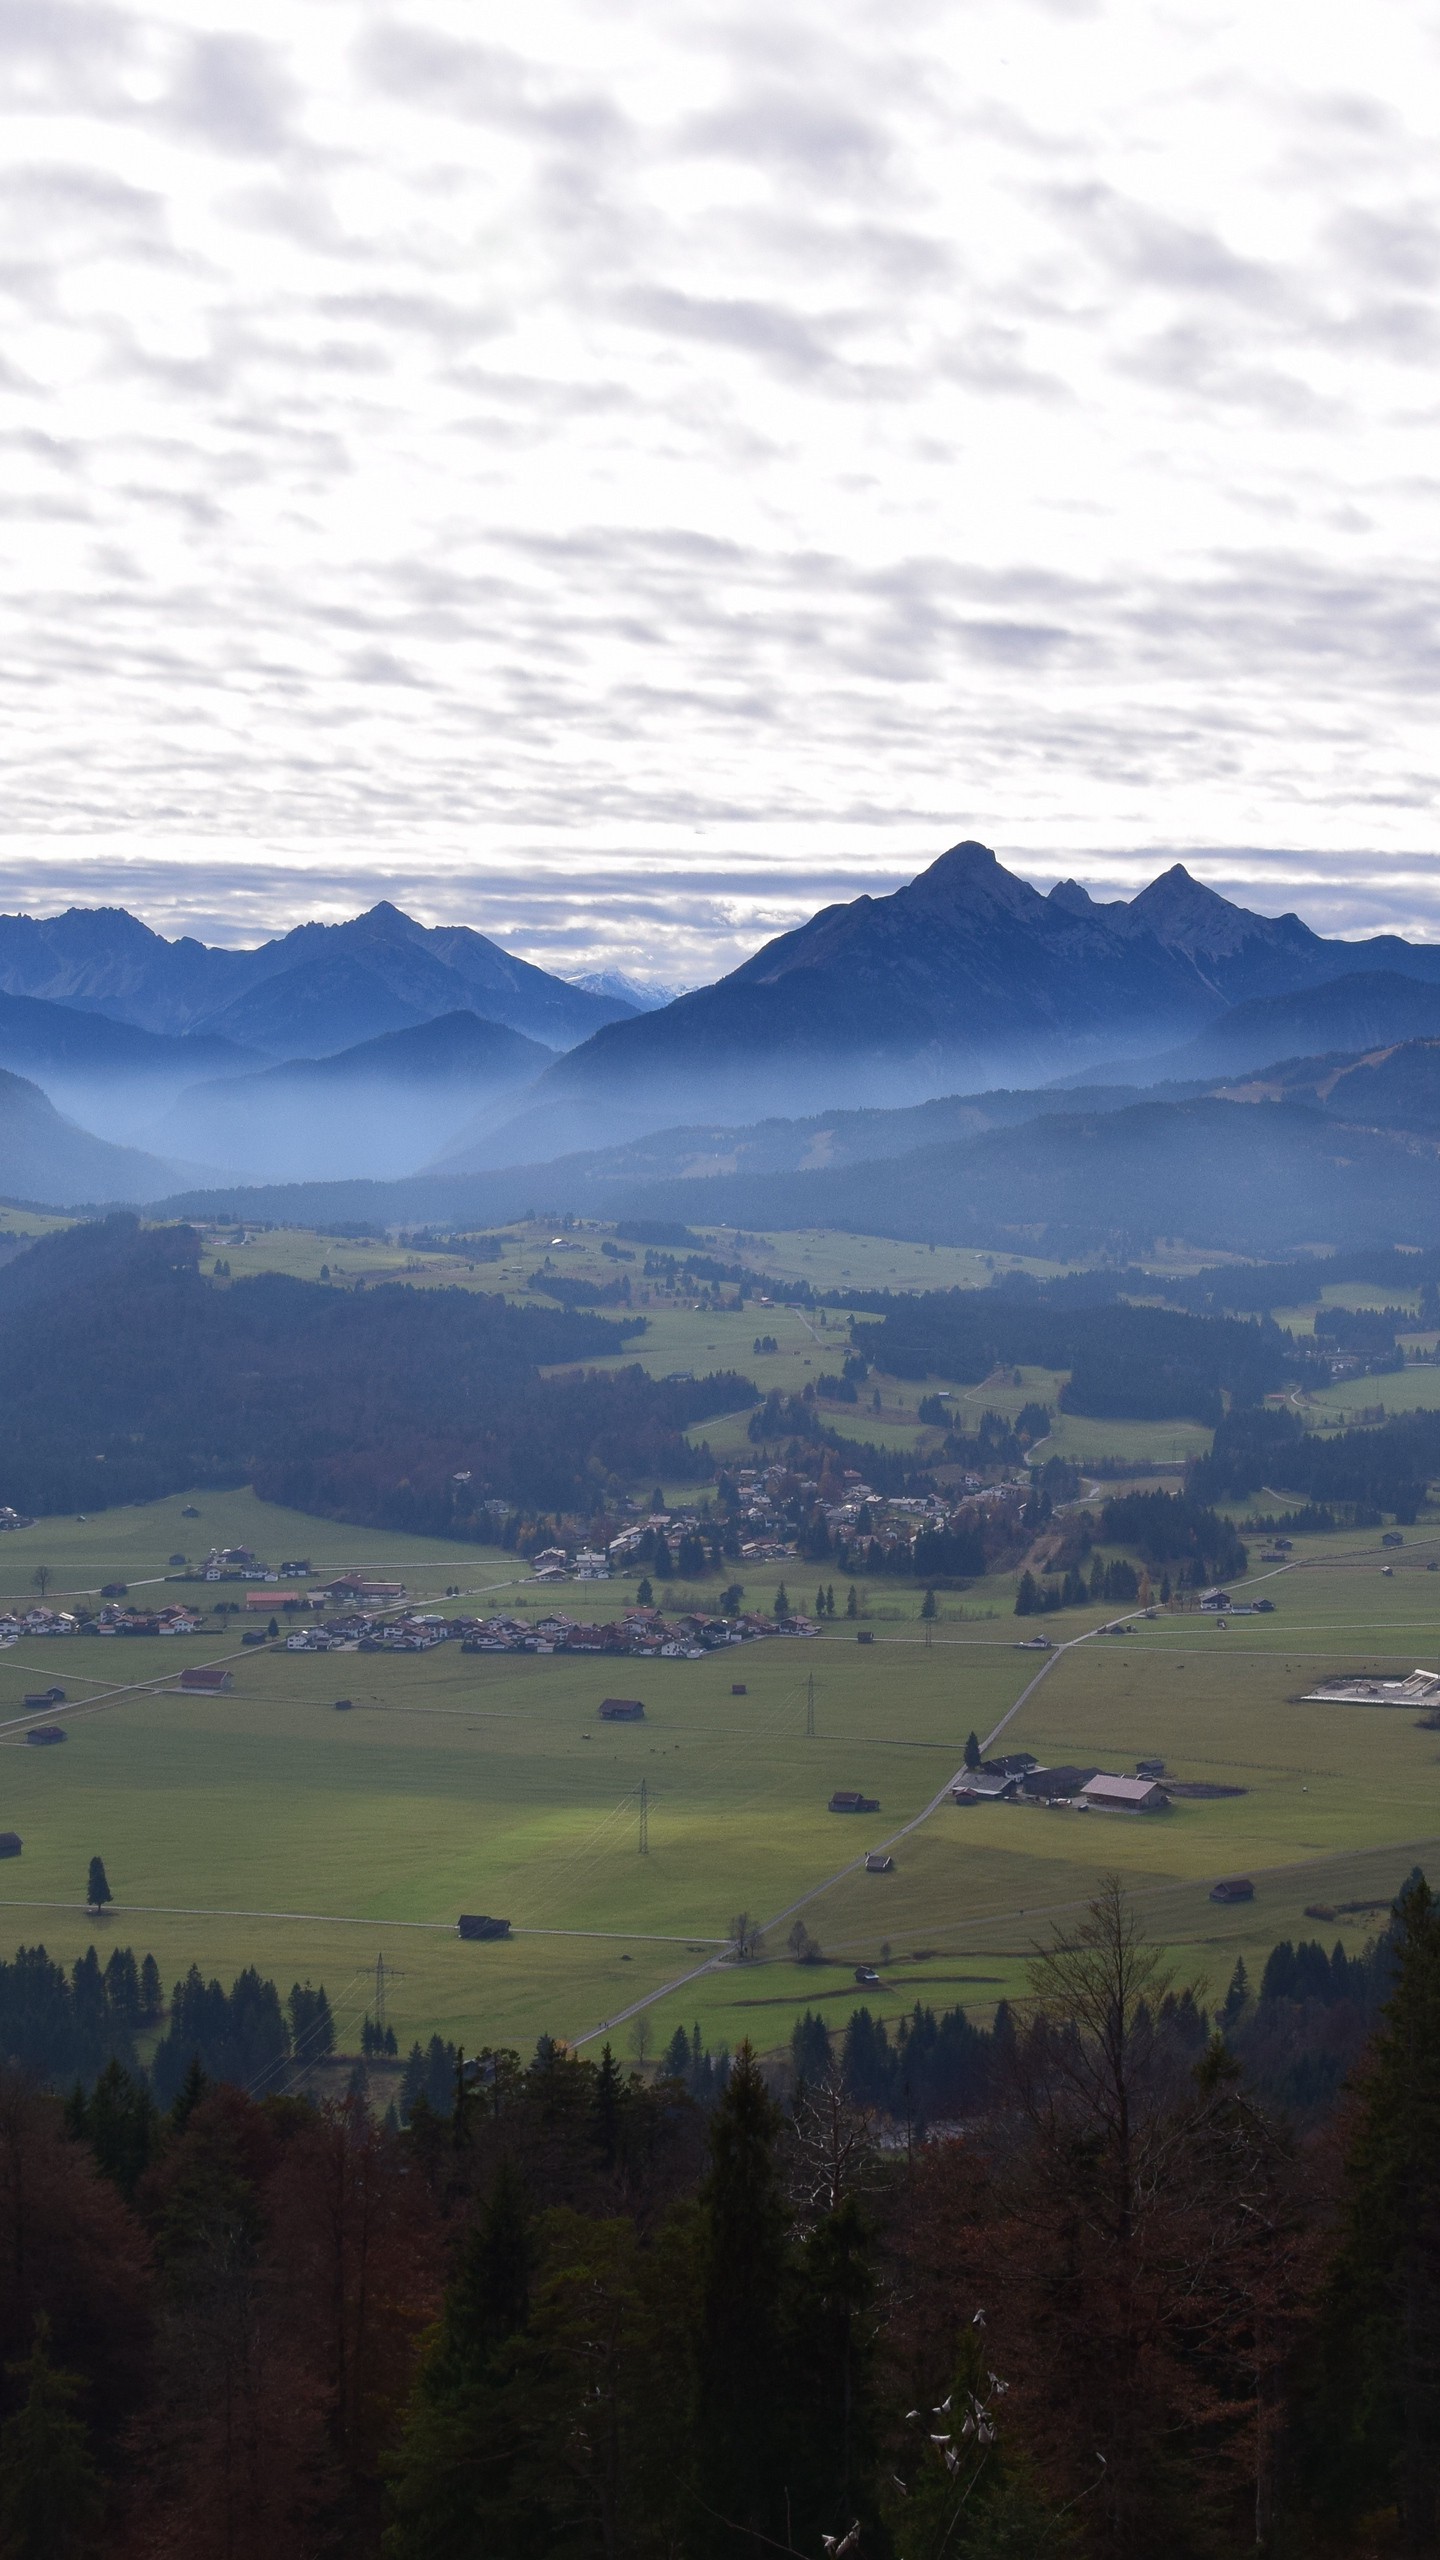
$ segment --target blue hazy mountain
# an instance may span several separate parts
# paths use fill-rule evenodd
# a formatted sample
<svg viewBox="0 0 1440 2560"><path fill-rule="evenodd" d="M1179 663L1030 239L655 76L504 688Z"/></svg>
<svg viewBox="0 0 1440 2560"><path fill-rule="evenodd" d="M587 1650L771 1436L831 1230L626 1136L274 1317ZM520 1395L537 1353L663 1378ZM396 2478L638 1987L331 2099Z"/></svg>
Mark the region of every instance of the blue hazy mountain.
<svg viewBox="0 0 1440 2560"><path fill-rule="evenodd" d="M405 1172L441 1147L482 1105L531 1082L554 1058L554 1050L466 1010L381 1035L320 1059L298 1058L257 1072L201 1082L180 1095L153 1131L155 1141L167 1150L258 1178L299 1180L357 1174L385 1177Z"/></svg>
<svg viewBox="0 0 1440 2560"><path fill-rule="evenodd" d="M387 901L340 925L309 923L248 951L209 946L187 936L168 941L121 908L73 909L52 918L0 917L0 991L46 999L162 1034L209 1034L273 1056L321 1055L456 1011L468 1010L560 1051L635 1010L623 998L576 987L513 956L468 926L423 927Z"/></svg>

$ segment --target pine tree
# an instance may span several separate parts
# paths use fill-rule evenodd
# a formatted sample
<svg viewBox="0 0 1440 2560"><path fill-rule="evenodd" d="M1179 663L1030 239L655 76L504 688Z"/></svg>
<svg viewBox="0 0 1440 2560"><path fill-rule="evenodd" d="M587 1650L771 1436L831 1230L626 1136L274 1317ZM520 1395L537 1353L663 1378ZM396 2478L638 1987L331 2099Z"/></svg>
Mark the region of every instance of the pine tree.
<svg viewBox="0 0 1440 2560"><path fill-rule="evenodd" d="M920 1613L922 1620L932 1621L938 1616L937 1596L935 1590L931 1588L926 1590Z"/></svg>
<svg viewBox="0 0 1440 2560"><path fill-rule="evenodd" d="M777 1589L774 1605L774 1614L777 1619L782 1619L788 1616L790 1607L786 1585L782 1580Z"/></svg>
<svg viewBox="0 0 1440 2560"><path fill-rule="evenodd" d="M1250 1982L1243 1955L1237 1961L1220 2015L1222 2027L1230 2027L1242 2013L1250 1998Z"/></svg>
<svg viewBox="0 0 1440 2560"><path fill-rule="evenodd" d="M982 1754L977 1734L972 1730L967 1738L964 1749L964 1764L967 1769L973 1771L981 1766Z"/></svg>
<svg viewBox="0 0 1440 2560"><path fill-rule="evenodd" d="M822 1618L825 1614L825 1594L823 1585L817 1586L814 1615L818 1618Z"/></svg>
<svg viewBox="0 0 1440 2560"><path fill-rule="evenodd" d="M1433 2554L1440 2515L1440 1908L1422 1877L1402 1890L1390 1938L1394 1985L1359 2084L1359 2115L1348 2156L1345 2234L1331 2290L1325 2329L1326 2384L1314 2453L1317 2493L1330 2513L1369 2510L1393 2501L1400 2512L1403 2550Z"/></svg>
<svg viewBox="0 0 1440 2560"><path fill-rule="evenodd" d="M97 1855L92 1857L89 1863L86 1901L91 1911L98 1913L113 1900L102 1858Z"/></svg>
<svg viewBox="0 0 1440 2560"><path fill-rule="evenodd" d="M153 1955L147 1952L140 1969L140 2006L142 2018L152 2019L158 2016L163 2004L163 1991L158 1965Z"/></svg>
<svg viewBox="0 0 1440 2560"><path fill-rule="evenodd" d="M78 2088L66 2107L67 2129L73 2137L88 2142L99 2168L128 2196L132 2196L142 2174L159 2150L161 2141L161 2118L143 2078L135 2079L112 2059L101 2073L88 2097Z"/></svg>
<svg viewBox="0 0 1440 2560"><path fill-rule="evenodd" d="M654 1595L652 1585L647 1575L641 1579L637 1592L637 1605L644 1608L653 1606Z"/></svg>
<svg viewBox="0 0 1440 2560"><path fill-rule="evenodd" d="M606 2167L613 2167L618 2153L624 2092L623 2078L608 2040L602 2050L601 2062L595 2077L592 2117L596 2142Z"/></svg>
<svg viewBox="0 0 1440 2560"><path fill-rule="evenodd" d="M169 2122L172 2133L182 2132L197 2108L210 2092L211 2084L201 2065L198 2055L192 2055L182 2083L170 2110Z"/></svg>
<svg viewBox="0 0 1440 2560"><path fill-rule="evenodd" d="M531 2225L519 2176L510 2160L502 2158L488 2205L471 2227L411 2402L402 2443L392 2467L392 2524L384 2545L391 2560L474 2560L511 2546L505 2533L524 2412L516 2405L511 2349L528 2325L534 2250Z"/></svg>
<svg viewBox="0 0 1440 2560"><path fill-rule="evenodd" d="M91 2454L87 2429L74 2411L81 2384L50 2361L48 2320L38 2320L29 2356L6 2368L12 2381L23 2389L25 2398L0 2430L0 2547L7 2560L69 2560L88 2546L104 2505L100 2479Z"/></svg>
<svg viewBox="0 0 1440 2560"><path fill-rule="evenodd" d="M696 2349L698 2392L692 2440L697 2501L696 2548L731 2555L751 2536L785 2538L782 2447L785 2394L782 2322L787 2216L774 2153L782 2122L748 2044L742 2044L710 2127L710 2169L701 2194L701 2262Z"/></svg>
<svg viewBox="0 0 1440 2560"><path fill-rule="evenodd" d="M856 1587L852 1584L848 1588L845 1614L847 1619L854 1620L858 1615L858 1603Z"/></svg>

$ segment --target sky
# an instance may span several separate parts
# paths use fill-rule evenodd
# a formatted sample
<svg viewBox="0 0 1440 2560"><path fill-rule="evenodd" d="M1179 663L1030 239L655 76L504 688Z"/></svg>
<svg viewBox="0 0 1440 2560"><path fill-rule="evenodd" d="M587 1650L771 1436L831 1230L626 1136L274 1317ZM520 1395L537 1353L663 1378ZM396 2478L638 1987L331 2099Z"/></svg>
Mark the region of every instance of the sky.
<svg viewBox="0 0 1440 2560"><path fill-rule="evenodd" d="M680 983L709 976L828 899L892 888L958 838L978 836L1027 877L1127 895L1178 855L1228 894L1335 932L1440 933L1440 833L1435 826L1440 378L1440 15L1408 4L1173 6L1162 0L686 0L155 0L0 0L0 906L125 902L161 927L234 942L391 896L427 921L468 921L562 973L607 966Z"/></svg>

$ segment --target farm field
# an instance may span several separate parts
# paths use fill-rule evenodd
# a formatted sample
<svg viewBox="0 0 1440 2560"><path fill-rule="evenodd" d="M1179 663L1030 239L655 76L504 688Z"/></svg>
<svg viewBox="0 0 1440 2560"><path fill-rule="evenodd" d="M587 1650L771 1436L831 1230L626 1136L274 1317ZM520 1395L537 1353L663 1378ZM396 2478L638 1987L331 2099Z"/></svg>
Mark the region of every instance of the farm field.
<svg viewBox="0 0 1440 2560"><path fill-rule="evenodd" d="M338 1284L406 1277L421 1285L464 1285L527 1300L529 1278L551 1253L554 1269L567 1275L611 1281L627 1270L641 1289L645 1247L621 1240L630 1262L601 1255L602 1231L589 1223L560 1231L552 1218L516 1219L492 1231L502 1248L498 1259L471 1264L460 1254L429 1252L383 1236L360 1238L296 1226L248 1228L243 1221L222 1221L200 1226L206 1264L217 1258L227 1262L234 1279L270 1270L316 1280L324 1267ZM848 1284L858 1289L922 1289L987 1286L997 1270L1026 1270L1038 1278L1054 1277L1064 1266L1054 1262L971 1249L912 1245L818 1229L748 1238L742 1252L732 1231L695 1227L698 1247L663 1246L662 1253L701 1249L728 1263L741 1259L755 1268L756 1285L764 1291L803 1279L818 1290ZM5 1212L13 1228L35 1232L68 1221Z"/></svg>
<svg viewBox="0 0 1440 2560"><path fill-rule="evenodd" d="M240 1649L236 1638L31 1641L0 1653L0 1826L23 1834L24 1858L0 1868L0 1942L43 1942L68 1958L92 1941L154 1949L167 1982L193 1959L226 1977L249 1961L282 1979L325 1980L352 2043L377 1953L398 1969L389 2008L402 2042L437 2030L467 2045L612 2031L624 2051L699 2019L709 2040L780 2046L806 2004L841 2024L859 1997L892 2018L917 1998L987 2008L1023 1988L1027 1946L1113 1867L1130 1879L1157 1931L1220 1990L1234 1963L1301 1929L1305 1901L1389 1897L1410 1864L1440 1848L1440 1741L1405 1711L1299 1704L1301 1689L1342 1670L1434 1664L1440 1644L1440 1530L1418 1528L1383 1577L1378 1534L1300 1544L1293 1566L1264 1580L1277 1614L1219 1626L1197 1612L1166 1613L1124 1640L1095 1634L1096 1611L1046 1619L1058 1656L1019 1651L1008 1576L950 1597L927 1645L910 1589L876 1590L869 1647L841 1622L813 1641L777 1640L693 1662L613 1663L579 1657L293 1655ZM1152 1752L1177 1776L1246 1790L1151 1818L946 1804L894 1846L890 1874L854 1872L861 1854L920 1816L954 1774L970 1729L985 1737L1029 1689L1000 1746L1123 1769ZM243 1540L267 1556L402 1567L411 1587L520 1590L512 1557L339 1529L233 1495L201 1495L185 1546ZM145 1579L181 1541L178 1501L13 1534L4 1547L12 1580L42 1553L56 1577ZM28 1688L53 1680L67 1687L65 1747L36 1750L2 1729ZM234 1695L204 1700L154 1692L187 1661L233 1657ZM770 1927L764 1963L705 1971L740 1911ZM452 1933L461 1908L506 1915L518 1934L506 1944L461 1944ZM77 1905L89 1856L104 1855L118 1909L96 1924ZM1217 1874L1253 1874L1256 1902L1225 1910L1206 1899ZM784 1950L796 1903L828 1961L797 1966ZM617 1728L595 1714L609 1690L644 1698L646 1721ZM876 1795L876 1817L833 1817L825 1807L837 1786ZM856 1992L853 1965L883 1959L880 1991ZM640 2030L624 2014L669 1983ZM648 1796L649 1850L639 1855L641 1782ZM789 1567L792 1599L808 1600L804 1568Z"/></svg>

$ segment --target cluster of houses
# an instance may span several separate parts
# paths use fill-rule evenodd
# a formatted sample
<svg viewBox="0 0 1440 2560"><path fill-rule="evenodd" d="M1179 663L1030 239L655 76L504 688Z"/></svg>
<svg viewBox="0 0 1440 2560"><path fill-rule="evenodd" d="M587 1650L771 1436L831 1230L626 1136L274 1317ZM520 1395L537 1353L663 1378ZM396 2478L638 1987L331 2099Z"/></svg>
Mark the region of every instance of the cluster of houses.
<svg viewBox="0 0 1440 2560"><path fill-rule="evenodd" d="M297 1654L340 1652L419 1653L449 1641L458 1641L466 1653L550 1655L576 1653L646 1658L697 1659L713 1651L778 1634L815 1635L814 1621L799 1615L780 1620L757 1610L729 1618L689 1612L668 1618L653 1607L634 1606L617 1619L591 1623L555 1610L532 1622L502 1612L482 1618L415 1609L381 1617L368 1610L343 1611L320 1622L293 1623L283 1638L284 1650Z"/></svg>
<svg viewBox="0 0 1440 2560"><path fill-rule="evenodd" d="M198 1632L202 1614L184 1604L170 1604L157 1609L133 1608L110 1600L104 1603L93 1619L87 1622L91 1632L106 1636L183 1636Z"/></svg>
<svg viewBox="0 0 1440 2560"><path fill-rule="evenodd" d="M42 1605L18 1611L12 1610L0 1614L0 1643L13 1643L23 1634L26 1638L75 1635L79 1632L81 1623L76 1614Z"/></svg>
<svg viewBox="0 0 1440 2560"><path fill-rule="evenodd" d="M1168 1811L1172 1800L1163 1782L1163 1763L1152 1760L1140 1761L1133 1777L1105 1772L1089 1765L1042 1765L1032 1754L1019 1753L982 1761L974 1771L967 1769L951 1790L952 1801L961 1806L1000 1801L1021 1801L1052 1808L1153 1813Z"/></svg>
<svg viewBox="0 0 1440 2560"><path fill-rule="evenodd" d="M760 1611L743 1612L732 1618L688 1612L669 1618L653 1607L628 1607L618 1620L586 1623L557 1612L531 1623L501 1614L481 1621L454 1621L452 1631L461 1634L463 1651L493 1653L586 1653L695 1660L710 1652L779 1634L814 1636L814 1621L799 1615L780 1620Z"/></svg>
<svg viewBox="0 0 1440 2560"><path fill-rule="evenodd" d="M367 1611L356 1611L334 1617L322 1624L294 1628L283 1639L287 1653L313 1653L351 1650L365 1652L420 1653L465 1632L468 1621L447 1619L438 1612L412 1611L382 1619Z"/></svg>

